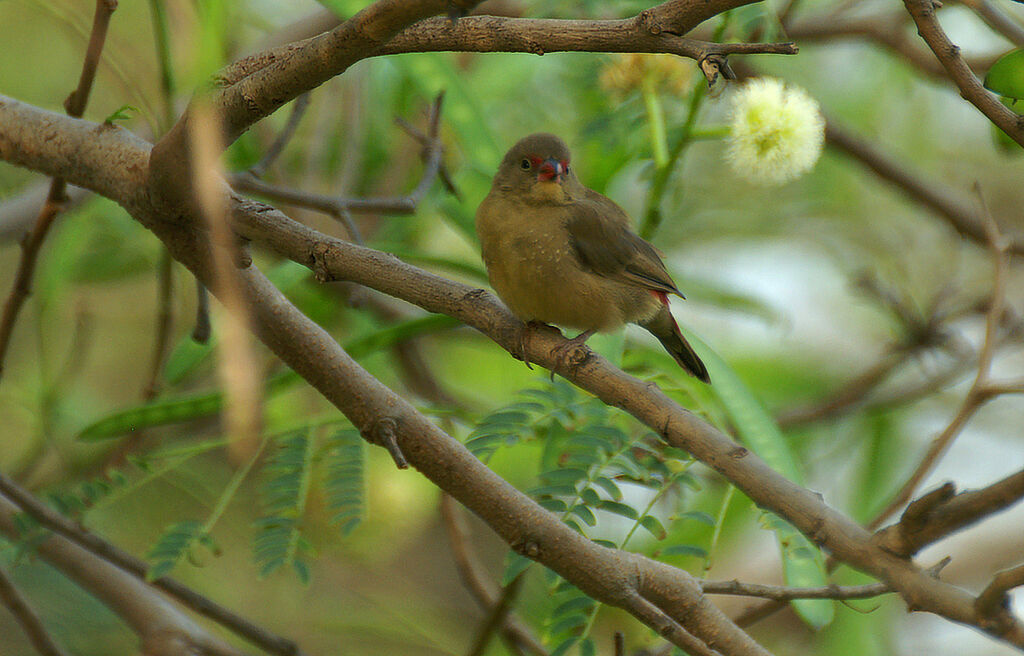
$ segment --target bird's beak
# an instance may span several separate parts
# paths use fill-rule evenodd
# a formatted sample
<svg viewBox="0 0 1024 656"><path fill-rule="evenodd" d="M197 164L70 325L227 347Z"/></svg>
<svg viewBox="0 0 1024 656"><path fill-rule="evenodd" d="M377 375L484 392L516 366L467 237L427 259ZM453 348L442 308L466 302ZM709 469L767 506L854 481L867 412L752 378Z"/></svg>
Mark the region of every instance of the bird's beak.
<svg viewBox="0 0 1024 656"><path fill-rule="evenodd" d="M555 181L560 182L565 170L561 162L553 158L550 158L543 161L538 170L537 181Z"/></svg>

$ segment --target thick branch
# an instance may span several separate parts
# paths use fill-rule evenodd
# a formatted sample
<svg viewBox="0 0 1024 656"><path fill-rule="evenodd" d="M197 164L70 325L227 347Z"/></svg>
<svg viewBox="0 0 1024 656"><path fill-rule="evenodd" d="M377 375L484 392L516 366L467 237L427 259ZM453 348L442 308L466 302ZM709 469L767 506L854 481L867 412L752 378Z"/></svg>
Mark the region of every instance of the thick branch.
<svg viewBox="0 0 1024 656"><path fill-rule="evenodd" d="M237 273L259 337L271 350L335 404L368 437L376 436L380 423L386 422L409 463L483 519L516 550L548 566L588 594L605 603L624 608L692 652L703 643L725 654L768 654L704 598L694 580L684 572L643 557L602 547L581 536L487 468L457 441L441 431L403 399L394 394L351 359L326 332L302 314L252 266ZM153 206L145 179L146 146L119 132L98 132L87 123L68 119L0 97L0 157L27 166L68 168L69 174L82 170L73 181L82 186L88 178L101 189L127 191L114 196L127 210L163 240L170 253L207 285L212 274L208 235L196 228L185 227ZM430 292L478 310L499 323L509 345L518 326L493 298L435 276L438 283ZM69 122L63 135L82 142L77 150L60 139L48 156L17 141L19 136L35 144L40 135L26 126L33 121L58 119ZM269 210L275 225L281 217L290 226L292 221L261 204L231 196L236 216L242 208L257 212ZM430 276L389 256L376 254L402 272ZM120 181L92 177L105 167ZM120 166L111 165L111 151L119 151ZM4 130L11 119L23 124L16 129ZM333 257L324 261L327 273L333 273ZM541 362L551 362L546 350Z"/></svg>
<svg viewBox="0 0 1024 656"><path fill-rule="evenodd" d="M982 489L968 491L952 496L946 495L935 504L912 526L902 522L887 527L877 533L875 539L886 551L910 557L928 545L1017 503L1024 497L1024 469Z"/></svg>
<svg viewBox="0 0 1024 656"><path fill-rule="evenodd" d="M668 2L629 19L606 20L527 19L493 16L471 16L461 19L454 24L442 18L425 20L399 33L376 54L385 55L418 52L453 51L482 52L515 52L541 55L554 52L635 52L670 53L700 61L711 55L748 54L795 54L798 48L792 43L715 43L682 37L698 23L682 15L673 16ZM728 2L707 3L716 6L715 13L736 6L749 4L751 0L732 0Z"/></svg>

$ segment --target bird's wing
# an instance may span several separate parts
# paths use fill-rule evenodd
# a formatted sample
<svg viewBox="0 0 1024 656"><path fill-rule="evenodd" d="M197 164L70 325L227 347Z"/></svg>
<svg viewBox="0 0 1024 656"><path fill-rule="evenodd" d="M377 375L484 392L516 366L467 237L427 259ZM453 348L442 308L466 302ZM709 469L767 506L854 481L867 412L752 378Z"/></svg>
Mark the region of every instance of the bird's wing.
<svg viewBox="0 0 1024 656"><path fill-rule="evenodd" d="M682 296L672 280L654 247L634 233L614 214L609 217L608 206L613 206L625 217L624 212L610 200L600 203L584 198L574 202L566 208L569 214L566 224L571 245L584 268L605 277L663 292Z"/></svg>
<svg viewBox="0 0 1024 656"><path fill-rule="evenodd" d="M583 200L597 206L602 212L601 216L611 220L629 230L632 230L632 221L628 214L616 203L604 195L589 188L583 186Z"/></svg>

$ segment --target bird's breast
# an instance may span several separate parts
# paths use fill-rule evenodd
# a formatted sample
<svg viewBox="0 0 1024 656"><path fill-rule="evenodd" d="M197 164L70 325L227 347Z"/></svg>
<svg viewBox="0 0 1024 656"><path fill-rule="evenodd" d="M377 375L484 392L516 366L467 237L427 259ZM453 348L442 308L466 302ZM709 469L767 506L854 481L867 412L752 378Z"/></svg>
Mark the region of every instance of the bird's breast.
<svg viewBox="0 0 1024 656"><path fill-rule="evenodd" d="M481 235L484 259L493 288L516 316L525 321L535 320L583 330L614 330L626 322L645 318L657 310L658 302L646 290L622 284L586 270L579 261L571 244L564 222L545 215L530 217L527 209L523 220L502 222L502 228L489 232L484 228Z"/></svg>

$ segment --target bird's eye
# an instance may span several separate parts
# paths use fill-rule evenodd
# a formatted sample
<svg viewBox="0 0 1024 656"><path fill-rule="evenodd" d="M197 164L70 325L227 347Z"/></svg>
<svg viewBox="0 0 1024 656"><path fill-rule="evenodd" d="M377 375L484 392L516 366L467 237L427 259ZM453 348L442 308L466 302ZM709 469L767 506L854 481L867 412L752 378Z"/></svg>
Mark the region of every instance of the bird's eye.
<svg viewBox="0 0 1024 656"><path fill-rule="evenodd" d="M531 163L529 159L525 158L523 160L522 158L520 165L523 170L529 170L531 167Z"/></svg>
<svg viewBox="0 0 1024 656"><path fill-rule="evenodd" d="M564 172L567 176L570 172L570 168L568 164L566 164L564 168Z"/></svg>

